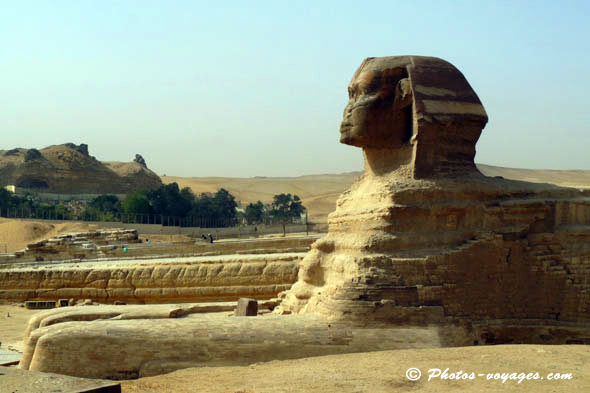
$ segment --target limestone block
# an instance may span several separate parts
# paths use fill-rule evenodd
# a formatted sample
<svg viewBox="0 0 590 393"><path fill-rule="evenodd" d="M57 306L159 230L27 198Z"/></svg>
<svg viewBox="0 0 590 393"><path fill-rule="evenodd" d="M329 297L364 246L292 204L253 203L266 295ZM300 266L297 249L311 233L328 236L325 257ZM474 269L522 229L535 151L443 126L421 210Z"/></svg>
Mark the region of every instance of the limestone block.
<svg viewBox="0 0 590 393"><path fill-rule="evenodd" d="M245 298L240 298L237 303L237 306L235 312L235 316L257 316L258 312L258 303L255 299Z"/></svg>

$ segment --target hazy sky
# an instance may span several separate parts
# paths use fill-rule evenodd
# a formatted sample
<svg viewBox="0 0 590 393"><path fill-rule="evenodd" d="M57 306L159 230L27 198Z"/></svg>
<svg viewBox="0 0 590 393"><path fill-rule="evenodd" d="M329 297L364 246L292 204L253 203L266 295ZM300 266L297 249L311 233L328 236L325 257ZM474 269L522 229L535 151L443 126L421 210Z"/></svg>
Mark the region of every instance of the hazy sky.
<svg viewBox="0 0 590 393"><path fill-rule="evenodd" d="M476 162L503 166L564 169L590 169L590 33L589 29L590 1L302 1L55 1L22 1L0 3L0 111L1 149L41 147L67 142L88 143L91 155L106 161L129 161L139 152L156 173L183 176L291 176L316 173L336 173L362 169L361 150L339 144L339 125L347 97L347 83L364 57L412 54L436 56L450 61L464 73L486 108L490 120L478 144Z"/></svg>

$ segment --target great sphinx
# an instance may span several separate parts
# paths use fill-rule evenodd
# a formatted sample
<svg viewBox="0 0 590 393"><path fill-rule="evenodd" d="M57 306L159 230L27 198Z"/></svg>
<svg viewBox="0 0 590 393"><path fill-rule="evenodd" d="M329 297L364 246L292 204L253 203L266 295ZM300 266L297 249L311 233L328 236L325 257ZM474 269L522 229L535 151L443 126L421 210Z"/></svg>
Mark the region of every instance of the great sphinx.
<svg viewBox="0 0 590 393"><path fill-rule="evenodd" d="M127 312L128 318L112 305L101 310L51 311L32 318L25 336L25 352L21 368L103 378L149 375L184 367L247 364L251 362L403 347L400 332L416 334L414 341L424 339L425 346L466 345L493 343L590 343L590 194L576 189L484 177L474 164L476 143L488 119L481 102L461 72L444 60L430 57L404 56L366 59L353 76L340 133L340 142L363 148L365 172L338 200L336 209L329 217L329 233L315 243L300 265L298 281L280 296L281 302L272 315L253 318L193 315L189 308L160 306L158 319L145 310Z"/></svg>
<svg viewBox="0 0 590 393"><path fill-rule="evenodd" d="M590 193L579 190L482 176L474 164L475 145L487 121L487 115L479 99L463 75L451 64L438 58L406 56L365 59L349 84L349 100L341 127L341 142L363 148L365 160L365 174L337 201L337 209L329 217L329 234L314 244L302 263L297 283L285 294L280 309L296 313L319 313L361 324L378 323L430 323L459 324L466 328L475 343L524 342L547 343L590 342L590 298L588 294L590 273Z"/></svg>

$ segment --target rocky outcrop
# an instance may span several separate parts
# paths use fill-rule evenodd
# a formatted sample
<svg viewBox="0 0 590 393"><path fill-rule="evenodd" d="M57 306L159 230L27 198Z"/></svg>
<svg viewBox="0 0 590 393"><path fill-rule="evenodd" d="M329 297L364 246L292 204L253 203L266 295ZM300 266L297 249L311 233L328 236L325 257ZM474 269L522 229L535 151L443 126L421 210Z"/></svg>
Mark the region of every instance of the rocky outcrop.
<svg viewBox="0 0 590 393"><path fill-rule="evenodd" d="M86 193L112 193L123 194L139 189L153 189L162 186L160 178L145 165L137 162L119 163L103 163L90 156L88 150L88 145L84 144L77 145L70 143L50 146L40 150L34 149L14 149L0 153L0 186L13 185L23 188L35 189L40 192L73 194Z"/></svg>
<svg viewBox="0 0 590 393"><path fill-rule="evenodd" d="M140 154L136 154L134 159L133 162L135 162L144 167L147 168L147 165L145 160Z"/></svg>

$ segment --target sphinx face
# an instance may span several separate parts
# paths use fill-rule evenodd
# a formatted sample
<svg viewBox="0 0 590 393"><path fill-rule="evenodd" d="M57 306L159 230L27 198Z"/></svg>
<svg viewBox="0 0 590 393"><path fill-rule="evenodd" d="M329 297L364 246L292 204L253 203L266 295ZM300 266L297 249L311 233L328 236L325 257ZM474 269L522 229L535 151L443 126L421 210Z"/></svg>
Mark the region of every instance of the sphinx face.
<svg viewBox="0 0 590 393"><path fill-rule="evenodd" d="M404 68L394 68L379 70L362 71L362 65L348 86L349 100L345 109L340 129L341 137L339 142L359 147L383 148L400 146L407 137L407 120L400 117L403 107L407 107L407 88L403 81L407 81Z"/></svg>

